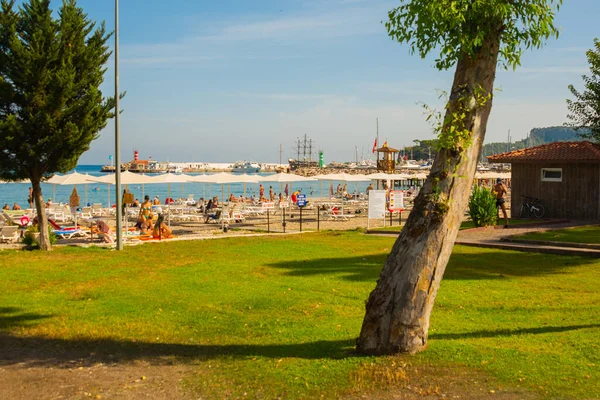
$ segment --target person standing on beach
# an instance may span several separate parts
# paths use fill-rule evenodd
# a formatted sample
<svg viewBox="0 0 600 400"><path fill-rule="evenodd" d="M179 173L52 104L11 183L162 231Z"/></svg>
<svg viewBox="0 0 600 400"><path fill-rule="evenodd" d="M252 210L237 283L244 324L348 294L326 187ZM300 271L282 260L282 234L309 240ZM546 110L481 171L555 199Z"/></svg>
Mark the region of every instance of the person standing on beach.
<svg viewBox="0 0 600 400"><path fill-rule="evenodd" d="M493 189L496 197L496 208L501 207L505 221L504 228L508 228L508 220L505 202L504 195L507 194L507 188L503 183L501 178L498 178L496 184Z"/></svg>
<svg viewBox="0 0 600 400"><path fill-rule="evenodd" d="M31 186L29 189L29 193L28 198L27 200L29 204L29 208L33 209L33 190Z"/></svg>
<svg viewBox="0 0 600 400"><path fill-rule="evenodd" d="M269 191L269 196L270 196L269 198L271 202L275 200L275 194L273 189L271 185Z"/></svg>

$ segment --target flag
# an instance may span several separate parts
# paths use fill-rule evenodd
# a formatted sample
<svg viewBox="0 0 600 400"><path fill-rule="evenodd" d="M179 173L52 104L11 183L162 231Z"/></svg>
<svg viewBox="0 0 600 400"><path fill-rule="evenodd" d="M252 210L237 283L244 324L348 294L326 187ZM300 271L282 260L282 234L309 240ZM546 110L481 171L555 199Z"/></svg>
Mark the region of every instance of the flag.
<svg viewBox="0 0 600 400"><path fill-rule="evenodd" d="M373 145L372 152L373 153L375 153L377 149L377 136L376 138Z"/></svg>
<svg viewBox="0 0 600 400"><path fill-rule="evenodd" d="M386 140L383 145L383 147L388 147L387 140Z"/></svg>

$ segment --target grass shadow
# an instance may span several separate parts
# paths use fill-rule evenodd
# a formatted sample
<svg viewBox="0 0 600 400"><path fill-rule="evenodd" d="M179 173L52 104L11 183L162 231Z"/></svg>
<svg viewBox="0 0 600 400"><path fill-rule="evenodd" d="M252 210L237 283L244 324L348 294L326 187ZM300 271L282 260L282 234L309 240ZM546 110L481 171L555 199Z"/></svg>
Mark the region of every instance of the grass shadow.
<svg viewBox="0 0 600 400"><path fill-rule="evenodd" d="M0 332L0 365L24 364L30 367L51 365L60 368L69 368L76 362L91 365L100 362L108 364L133 362L139 360L158 365L171 364L176 360L183 363L188 363L220 358L230 358L243 359L256 357L277 358L326 359L343 359L362 356L354 352L355 339L286 344L271 344L259 345L255 344L207 345L168 343L153 343L128 340L98 339L99 340L50 338L42 337L23 337Z"/></svg>
<svg viewBox="0 0 600 400"><path fill-rule="evenodd" d="M0 331L7 330L19 327L30 325L36 321L40 321L44 319L51 318L53 315L47 315L32 313L26 313L22 312L21 313L22 309L14 307L0 307Z"/></svg>
<svg viewBox="0 0 600 400"><path fill-rule="evenodd" d="M460 248L455 250L451 257L443 279L456 280L501 279L512 277L540 276L544 275L566 273L567 268L598 262L592 258L572 256L562 256L537 253L527 253L511 251L471 248ZM289 276L297 276L334 275L339 278L350 281L376 281L387 258L387 252L382 254L354 257L320 258L316 259L287 261L266 264L270 267L282 270Z"/></svg>
<svg viewBox="0 0 600 400"><path fill-rule="evenodd" d="M558 326L548 326L531 328L511 329L489 330L460 333L450 333L446 334L440 333L436 333L429 335L429 338L433 340L455 340L460 339L483 338L506 337L529 334L535 334L556 333L572 331L584 329L599 328L600 324L588 324L586 325Z"/></svg>

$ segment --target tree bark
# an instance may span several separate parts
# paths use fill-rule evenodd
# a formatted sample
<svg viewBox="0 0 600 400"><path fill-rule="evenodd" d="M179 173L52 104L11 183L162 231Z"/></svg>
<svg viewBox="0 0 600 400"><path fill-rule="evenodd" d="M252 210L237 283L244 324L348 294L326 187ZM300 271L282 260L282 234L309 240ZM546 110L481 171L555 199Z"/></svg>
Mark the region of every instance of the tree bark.
<svg viewBox="0 0 600 400"><path fill-rule="evenodd" d="M471 133L471 141L460 148L440 149L426 181L415 201L414 207L384 266L376 287L370 295L366 305L366 312L357 346L357 352L372 354L415 353L426 349L431 311L466 208L492 105L492 95L498 57L500 32L495 38L487 38L475 56L464 55L457 63L453 84L446 112L448 117L466 110L465 119L455 127L459 129L467 128ZM474 100L475 92L491 95L483 106ZM449 122L442 127L442 135L448 132L453 123ZM443 121L452 121L450 117Z"/></svg>
<svg viewBox="0 0 600 400"><path fill-rule="evenodd" d="M39 177L32 177L31 180L32 185L33 193L37 215L38 225L40 233L39 238L40 248L47 251L52 249L49 238L48 222L46 213L45 204L43 198Z"/></svg>

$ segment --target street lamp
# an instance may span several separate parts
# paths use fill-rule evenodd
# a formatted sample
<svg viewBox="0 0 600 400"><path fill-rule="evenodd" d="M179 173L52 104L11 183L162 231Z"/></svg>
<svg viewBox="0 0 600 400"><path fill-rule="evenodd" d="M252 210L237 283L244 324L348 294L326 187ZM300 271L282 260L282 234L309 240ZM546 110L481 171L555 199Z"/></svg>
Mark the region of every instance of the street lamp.
<svg viewBox="0 0 600 400"><path fill-rule="evenodd" d="M115 0L115 162L116 166L115 171L115 179L116 188L115 192L116 196L116 231L117 235L116 246L116 250L122 250L123 246L122 239L122 209L121 186L120 135L119 129L120 127L120 109L119 102L120 98L119 83L119 35L118 31L119 23L119 1Z"/></svg>

